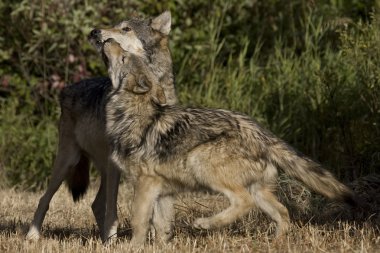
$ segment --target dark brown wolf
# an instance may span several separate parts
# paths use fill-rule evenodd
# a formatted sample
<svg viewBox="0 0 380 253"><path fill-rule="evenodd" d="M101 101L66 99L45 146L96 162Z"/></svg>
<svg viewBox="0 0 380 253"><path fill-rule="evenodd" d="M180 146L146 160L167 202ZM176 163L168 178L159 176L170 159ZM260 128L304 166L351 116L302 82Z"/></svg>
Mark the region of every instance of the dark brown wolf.
<svg viewBox="0 0 380 253"><path fill-rule="evenodd" d="M64 88L60 95L61 114L59 124L59 143L50 181L47 190L40 200L32 222L27 235L28 239L40 239L40 230L51 199L65 179L75 202L85 193L89 183L89 162L91 161L100 172L101 178L100 188L92 205L92 209L103 240L116 235L117 225L117 216L116 203L120 173L117 167L109 161L109 144L105 132L105 106L111 90L111 82L109 78L103 77L85 80ZM171 16L169 12L165 12L157 17L145 19L133 18L108 29L94 29L88 37L100 52L103 50L103 44L105 40L112 38L119 42L125 51L150 59L149 65L156 66L156 75L160 77L162 85L166 88L168 103L176 103L174 84L172 70L172 61L168 43L168 36L171 25ZM170 224L161 224L162 218L153 226L158 237L170 237ZM156 214L160 213L160 203L166 206L165 202L172 200L163 198L156 208ZM106 209L108 214L108 231L104 229ZM165 214L160 214L172 216L167 209Z"/></svg>

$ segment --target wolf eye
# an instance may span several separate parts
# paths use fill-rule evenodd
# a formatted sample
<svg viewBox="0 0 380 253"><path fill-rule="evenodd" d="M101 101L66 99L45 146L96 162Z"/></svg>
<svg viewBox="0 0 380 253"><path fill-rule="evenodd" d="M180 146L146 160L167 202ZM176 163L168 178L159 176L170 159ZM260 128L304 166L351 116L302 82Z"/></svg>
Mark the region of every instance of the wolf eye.
<svg viewBox="0 0 380 253"><path fill-rule="evenodd" d="M129 27L125 27L121 29L126 32L132 31L131 30L131 28Z"/></svg>

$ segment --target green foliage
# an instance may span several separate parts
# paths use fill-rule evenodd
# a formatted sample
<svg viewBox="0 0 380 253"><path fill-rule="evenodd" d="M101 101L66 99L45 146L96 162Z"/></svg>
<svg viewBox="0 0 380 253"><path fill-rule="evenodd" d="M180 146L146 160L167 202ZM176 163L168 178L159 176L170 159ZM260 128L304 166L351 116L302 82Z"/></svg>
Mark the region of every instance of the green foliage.
<svg viewBox="0 0 380 253"><path fill-rule="evenodd" d="M112 25L134 14L155 15L167 9L172 10L173 20L171 42L178 94L182 103L191 105L228 108L251 115L275 133L305 153L333 168L334 172L348 180L360 175L378 170L380 166L380 98L380 60L379 21L376 15L376 1L340 1L334 0L312 1L303 0L287 1L249 1L233 0L227 1L175 0L160 2L151 0L143 1L73 1L51 0L17 1L3 0L0 4L0 58L0 175L6 178L9 184L34 189L43 186L50 172L57 141L57 131L56 124L59 113L57 94L64 85L92 76L107 75L101 59L86 39L91 28Z"/></svg>
<svg viewBox="0 0 380 253"><path fill-rule="evenodd" d="M17 185L26 188L35 189L44 185L47 181L52 163L52 159L57 146L57 123L58 109L56 104L53 114L47 115L37 115L33 112L35 103L32 99L24 97L20 97L20 92L8 98L0 101L0 119L1 123L0 130L0 152L1 156L0 167L0 176L10 185Z"/></svg>

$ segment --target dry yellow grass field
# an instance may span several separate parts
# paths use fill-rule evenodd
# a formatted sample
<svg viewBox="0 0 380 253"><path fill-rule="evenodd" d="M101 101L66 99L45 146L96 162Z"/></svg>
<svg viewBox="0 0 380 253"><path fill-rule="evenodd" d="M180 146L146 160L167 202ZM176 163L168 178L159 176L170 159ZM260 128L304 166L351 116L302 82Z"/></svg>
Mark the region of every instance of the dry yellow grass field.
<svg viewBox="0 0 380 253"><path fill-rule="evenodd" d="M176 205L175 237L168 245L148 243L143 252L380 252L380 233L378 225L379 217L375 221L370 217L368 221L360 222L343 222L331 220L324 222L316 222L312 215L302 215L298 218L293 214L292 224L289 235L276 239L271 235L274 225L265 215L254 211L247 217L223 229L210 231L203 231L192 228L191 224L195 217L203 215L210 215L228 204L222 196L207 194L188 194L180 197ZM27 228L42 192L35 193L18 191L7 189L0 189L0 252L127 252L131 251L129 243L131 232L129 222L131 201L133 194L130 185L123 183L120 190L118 206L120 225L119 230L120 236L116 242L108 246L103 246L99 238L98 231L90 207L95 195L98 183L94 182L85 197L79 203L74 204L66 188L62 187L54 197L42 228L43 239L36 242L29 242L24 239ZM305 202L295 203L305 205Z"/></svg>

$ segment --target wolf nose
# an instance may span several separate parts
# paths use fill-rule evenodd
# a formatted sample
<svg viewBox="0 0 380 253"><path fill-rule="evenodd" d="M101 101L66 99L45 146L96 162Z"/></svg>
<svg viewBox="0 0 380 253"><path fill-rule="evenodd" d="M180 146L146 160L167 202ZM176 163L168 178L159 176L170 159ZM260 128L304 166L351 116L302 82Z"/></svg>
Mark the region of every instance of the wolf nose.
<svg viewBox="0 0 380 253"><path fill-rule="evenodd" d="M90 33L90 37L98 37L100 35L101 31L98 29L93 29Z"/></svg>

